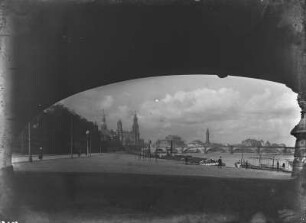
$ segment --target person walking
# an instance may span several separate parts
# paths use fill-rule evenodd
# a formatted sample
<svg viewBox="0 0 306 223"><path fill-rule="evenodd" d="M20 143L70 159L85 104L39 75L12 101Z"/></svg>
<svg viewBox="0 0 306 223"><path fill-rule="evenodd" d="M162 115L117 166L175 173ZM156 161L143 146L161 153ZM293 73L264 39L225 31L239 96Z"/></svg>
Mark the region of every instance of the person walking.
<svg viewBox="0 0 306 223"><path fill-rule="evenodd" d="M222 168L222 157L220 156L218 160L218 168Z"/></svg>
<svg viewBox="0 0 306 223"><path fill-rule="evenodd" d="M42 160L43 158L43 149L44 148L40 147L39 160Z"/></svg>
<svg viewBox="0 0 306 223"><path fill-rule="evenodd" d="M277 161L277 172L279 169L279 161Z"/></svg>

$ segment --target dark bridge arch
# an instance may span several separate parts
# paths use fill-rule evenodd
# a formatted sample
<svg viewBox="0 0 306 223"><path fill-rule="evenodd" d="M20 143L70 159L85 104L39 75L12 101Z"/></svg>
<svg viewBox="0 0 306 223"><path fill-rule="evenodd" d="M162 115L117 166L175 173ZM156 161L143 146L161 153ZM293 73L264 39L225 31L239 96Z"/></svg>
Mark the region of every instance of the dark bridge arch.
<svg viewBox="0 0 306 223"><path fill-rule="evenodd" d="M36 114L45 108L62 99L79 92L99 86L126 80L151 76L187 74L218 74L221 78L230 75L257 78L283 83L298 93L304 88L305 76L303 70L304 47L303 6L300 1L279 1L243 0L234 1L220 0L216 1L206 0L199 1L183 0L172 1L130 0L124 2L108 1L37 1L32 0L24 2L8 1L3 15L8 21L1 38L7 41L6 53L11 56L3 59L7 66L4 70L6 85L6 105L4 146L9 153L10 142L21 127ZM10 165L7 160L2 166Z"/></svg>
<svg viewBox="0 0 306 223"><path fill-rule="evenodd" d="M1 99L0 116L0 131L1 137L0 158L1 196L7 191L2 179L2 168L11 167L11 151L12 143L20 128L40 111L58 101L76 93L99 86L126 80L158 75L199 74L217 74L221 77L232 75L262 79L283 83L299 94L298 102L302 110L301 122L291 132L297 139L294 165L298 171L302 169L306 159L306 100L305 49L305 3L301 0L184 0L66 0L43 1L35 0L22 1L16 0L3 0L0 6L0 95ZM301 174L297 185L299 193L298 200L304 215L306 204L304 183L306 178ZM9 200L2 197L0 206Z"/></svg>

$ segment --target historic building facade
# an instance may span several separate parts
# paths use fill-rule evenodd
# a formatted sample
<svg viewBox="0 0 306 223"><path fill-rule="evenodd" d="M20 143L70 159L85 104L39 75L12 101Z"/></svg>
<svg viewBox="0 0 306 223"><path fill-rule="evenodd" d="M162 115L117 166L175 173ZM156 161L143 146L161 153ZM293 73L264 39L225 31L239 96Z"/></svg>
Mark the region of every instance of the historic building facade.
<svg viewBox="0 0 306 223"><path fill-rule="evenodd" d="M101 121L100 136L101 142L112 141L117 139L117 136L115 131L111 129L108 129L106 122L106 119L104 111L103 110L102 123Z"/></svg>
<svg viewBox="0 0 306 223"><path fill-rule="evenodd" d="M116 141L120 142L120 144L124 146L127 145L141 145L144 143L143 139L140 139L140 133L137 115L136 112L133 118L133 123L132 127L130 131L123 130L122 120L118 120L117 124L117 128L116 131L107 129L107 127L105 115L103 110L103 114L101 126L101 141Z"/></svg>
<svg viewBox="0 0 306 223"><path fill-rule="evenodd" d="M136 112L133 119L133 123L131 131L124 131L122 126L122 122L120 119L117 123L117 132L118 138L122 144L123 145L139 145L144 142L143 141L140 137L139 127L138 120Z"/></svg>

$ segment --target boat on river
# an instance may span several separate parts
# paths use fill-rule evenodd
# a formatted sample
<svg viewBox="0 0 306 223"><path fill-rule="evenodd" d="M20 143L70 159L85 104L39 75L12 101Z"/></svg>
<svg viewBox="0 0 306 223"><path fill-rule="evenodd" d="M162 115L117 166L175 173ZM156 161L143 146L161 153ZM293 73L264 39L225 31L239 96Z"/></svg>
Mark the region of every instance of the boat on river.
<svg viewBox="0 0 306 223"><path fill-rule="evenodd" d="M281 171L291 173L292 171L292 161L288 160L279 160L281 159L274 157L276 156L270 156L262 157L264 156L259 156L257 157L250 157L247 159L242 159L238 161L235 163L235 167L239 168L254 169L262 170L275 171Z"/></svg>

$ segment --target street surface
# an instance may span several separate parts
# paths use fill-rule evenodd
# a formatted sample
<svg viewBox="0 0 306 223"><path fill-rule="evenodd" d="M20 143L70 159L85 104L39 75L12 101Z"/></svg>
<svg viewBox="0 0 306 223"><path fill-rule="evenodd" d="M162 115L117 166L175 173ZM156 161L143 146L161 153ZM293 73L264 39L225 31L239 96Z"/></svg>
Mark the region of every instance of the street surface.
<svg viewBox="0 0 306 223"><path fill-rule="evenodd" d="M291 174L282 172L272 171L266 171L227 167L219 168L215 166L185 165L183 161L174 161L158 159L140 158L135 155L120 153L104 153L100 155L96 154L89 157L82 156L79 158L74 158L72 159L67 157L59 157L59 159L55 159L45 156L43 161L25 162L13 162L15 172L43 172L66 173L111 173L132 174L155 175L170 175L193 176L221 177L224 178L242 178L277 179L291 179Z"/></svg>
<svg viewBox="0 0 306 223"><path fill-rule="evenodd" d="M12 163L29 162L29 157L30 156L26 155L13 154L12 157ZM69 154L60 155L46 154L47 155L43 155L43 160L63 159L71 158L71 155ZM34 154L36 155L32 155L32 158L33 162L36 161L40 161L38 157L38 154ZM99 155L99 153L93 153L90 155L94 156ZM75 153L73 156L73 158L77 158L78 157ZM82 158L83 157L86 155L82 154Z"/></svg>

